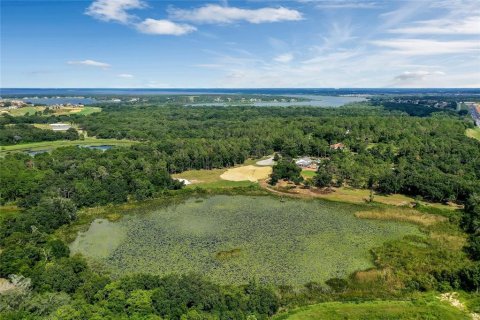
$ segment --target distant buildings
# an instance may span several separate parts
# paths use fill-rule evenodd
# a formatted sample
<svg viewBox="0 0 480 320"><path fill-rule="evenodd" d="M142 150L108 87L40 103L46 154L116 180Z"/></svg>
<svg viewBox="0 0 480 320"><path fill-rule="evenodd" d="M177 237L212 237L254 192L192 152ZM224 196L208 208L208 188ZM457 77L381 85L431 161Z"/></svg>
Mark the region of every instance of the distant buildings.
<svg viewBox="0 0 480 320"><path fill-rule="evenodd" d="M0 107L4 108L7 110L12 110L27 106L31 106L31 104L29 104L22 100L14 99L13 100L7 99L0 99Z"/></svg>
<svg viewBox="0 0 480 320"><path fill-rule="evenodd" d="M480 127L480 105L474 102L464 102L464 104L468 107L469 107L472 117L473 118L476 125L476 126Z"/></svg>

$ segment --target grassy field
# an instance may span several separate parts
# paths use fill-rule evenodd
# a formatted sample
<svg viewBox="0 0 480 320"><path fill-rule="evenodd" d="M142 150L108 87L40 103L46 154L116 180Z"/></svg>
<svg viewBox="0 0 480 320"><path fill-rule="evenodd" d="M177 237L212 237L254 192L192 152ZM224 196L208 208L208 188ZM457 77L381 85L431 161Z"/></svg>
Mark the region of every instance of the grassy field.
<svg viewBox="0 0 480 320"><path fill-rule="evenodd" d="M331 192L316 192L315 189L304 189L290 185L291 188L280 187L272 188L264 183L262 185L278 193L283 193L294 196L306 198L320 198L334 201L361 204L365 203L369 198L370 190L364 189L357 189L349 187L331 188ZM384 195L378 194L374 194L374 202L396 206L408 206L416 201L414 198L400 194ZM461 209L461 206L453 204L432 203L423 201L418 201L423 207L428 208L452 211Z"/></svg>
<svg viewBox="0 0 480 320"><path fill-rule="evenodd" d="M451 306L447 302L442 302L435 297L427 297L429 298L409 301L376 301L355 303L341 302L335 302L323 303L298 309L285 314L274 317L274 320L341 320L345 319L354 320L403 320L426 319L432 320L436 319L441 320L454 320L471 319L466 313Z"/></svg>
<svg viewBox="0 0 480 320"><path fill-rule="evenodd" d="M83 109L79 112L76 114L83 115L88 115L96 112L100 112L103 110L99 107L95 107L85 106L87 107L83 107Z"/></svg>
<svg viewBox="0 0 480 320"><path fill-rule="evenodd" d="M480 127L478 127L474 129L468 129L466 130L466 134L467 136L475 139L480 141Z"/></svg>
<svg viewBox="0 0 480 320"><path fill-rule="evenodd" d="M101 112L101 108L95 107L86 106L79 108L65 108L54 110L56 115L62 115L75 114L88 115L97 112ZM42 111L46 108L42 106L32 106L30 107L25 107L12 110L8 110L8 114L15 116L22 116L27 114L33 114L38 111Z"/></svg>
<svg viewBox="0 0 480 320"><path fill-rule="evenodd" d="M20 212L20 208L19 208L15 205L2 205L4 206L0 206L0 222L6 217L14 215Z"/></svg>
<svg viewBox="0 0 480 320"><path fill-rule="evenodd" d="M12 115L13 116L22 116L28 114L26 113L32 114L38 111L42 111L46 108L42 107L38 107L30 106L32 107L27 107L10 110L8 110L8 114Z"/></svg>
<svg viewBox="0 0 480 320"><path fill-rule="evenodd" d="M227 169L197 170L191 170L185 171L181 173L172 175L173 178L180 178L189 180L192 184L187 186L187 188L193 188L216 189L226 189L240 187L245 187L256 186L257 184L256 182L252 182L247 180L243 181L233 181L225 180L221 177L226 171L230 170L234 170L244 168L242 167L236 167L238 168ZM262 170L266 170L264 168L260 167L258 168Z"/></svg>
<svg viewBox="0 0 480 320"><path fill-rule="evenodd" d="M377 209L357 212L355 214L356 218L367 219L386 220L402 222L407 222L416 224L427 227L438 223L447 221L446 217L438 215L423 213L416 210L403 208L390 208L386 209Z"/></svg>
<svg viewBox="0 0 480 320"><path fill-rule="evenodd" d="M404 223L356 218L353 213L361 210L366 206L360 206L315 200L283 199L265 196L224 196L219 195L202 199L190 199L168 206L139 205L127 210L114 209L110 212L124 217L114 223L104 219L94 221L88 231L81 233L71 245L72 252L80 252L89 258L93 265L98 265L117 275L135 272L148 272L160 274L196 272L207 275L216 282L230 284L245 283L252 279L280 284L302 285L310 281L322 282L333 277L344 277L355 271L373 267L370 249L387 241L400 239L407 235L421 235L416 226Z"/></svg>
<svg viewBox="0 0 480 320"><path fill-rule="evenodd" d="M220 175L224 173L227 169L217 169L207 170L201 169L203 170L188 170L178 174L173 174L172 177L177 178L181 178L186 179L190 181L194 184L198 184L211 183L221 181Z"/></svg>
<svg viewBox="0 0 480 320"><path fill-rule="evenodd" d="M0 146L0 156L4 156L10 152L22 152L29 151L50 150L61 147L81 145L90 146L110 145L121 146L128 146L137 142L129 140L103 139L90 138L86 138L83 140L72 140L48 141L29 143L7 146Z"/></svg>
<svg viewBox="0 0 480 320"><path fill-rule="evenodd" d="M316 174L316 172L315 171L307 170L302 170L301 175L302 175L304 179L313 178Z"/></svg>

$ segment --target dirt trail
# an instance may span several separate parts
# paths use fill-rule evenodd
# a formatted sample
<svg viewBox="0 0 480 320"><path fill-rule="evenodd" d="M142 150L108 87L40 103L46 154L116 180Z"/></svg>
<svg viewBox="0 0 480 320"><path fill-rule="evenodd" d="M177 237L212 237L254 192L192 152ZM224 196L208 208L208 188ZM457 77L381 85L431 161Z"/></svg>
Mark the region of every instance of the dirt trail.
<svg viewBox="0 0 480 320"><path fill-rule="evenodd" d="M444 293L439 296L440 301L446 301L456 308L463 311L468 311L465 305L458 298L458 293L456 292L447 292L449 293ZM480 314L476 313L470 313L472 320L480 320Z"/></svg>

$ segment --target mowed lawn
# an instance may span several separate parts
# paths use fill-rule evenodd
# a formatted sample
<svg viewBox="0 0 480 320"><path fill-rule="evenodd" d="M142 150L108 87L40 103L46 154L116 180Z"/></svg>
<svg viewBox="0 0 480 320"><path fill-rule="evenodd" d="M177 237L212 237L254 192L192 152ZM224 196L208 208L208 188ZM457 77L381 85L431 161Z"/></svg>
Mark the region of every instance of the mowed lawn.
<svg viewBox="0 0 480 320"><path fill-rule="evenodd" d="M128 146L138 142L130 140L104 139L98 139L89 137L82 140L69 140L47 141L28 143L15 145L5 146L0 146L0 156L5 156L7 153L12 152L37 151L44 150L50 150L62 147L81 145L88 146L112 145L119 146Z"/></svg>
<svg viewBox="0 0 480 320"><path fill-rule="evenodd" d="M178 178L185 179L189 180L192 184L187 186L187 188L194 188L199 187L209 189L236 188L234 187L247 187L252 186L257 184L256 182L252 182L247 180L243 181L231 181L222 179L221 175L225 173L228 169L212 169L210 170L203 169L199 170L188 170L181 173L171 175L174 178Z"/></svg>
<svg viewBox="0 0 480 320"><path fill-rule="evenodd" d="M447 303L436 299L435 296L426 300L414 301L376 301L356 303L340 302L335 302L323 303L291 311L288 313L274 317L274 320L341 320L345 319L354 320L406 320L417 319L466 320L471 318L462 311L451 306Z"/></svg>
<svg viewBox="0 0 480 320"><path fill-rule="evenodd" d="M471 138L473 138L480 141L480 127L476 127L478 128L471 129L467 129L466 131L466 135Z"/></svg>

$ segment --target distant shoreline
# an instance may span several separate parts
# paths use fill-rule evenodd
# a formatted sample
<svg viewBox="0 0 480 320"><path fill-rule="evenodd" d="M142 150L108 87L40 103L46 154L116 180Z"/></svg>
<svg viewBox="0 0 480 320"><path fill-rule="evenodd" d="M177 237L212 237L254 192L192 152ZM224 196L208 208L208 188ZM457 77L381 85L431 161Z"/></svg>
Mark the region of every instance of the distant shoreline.
<svg viewBox="0 0 480 320"><path fill-rule="evenodd" d="M190 94L204 95L213 94L233 94L256 95L320 95L349 96L356 95L411 94L461 94L480 95L480 88L0 88L0 97L15 96L29 96L33 95L46 96L54 95L61 96L84 95L167 95Z"/></svg>

